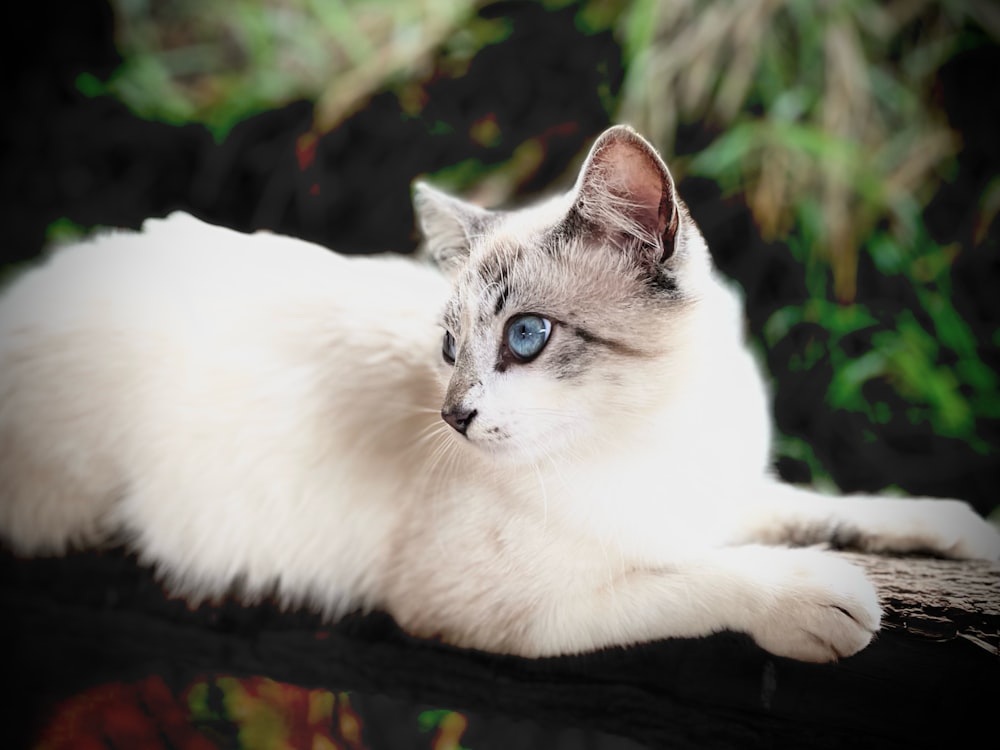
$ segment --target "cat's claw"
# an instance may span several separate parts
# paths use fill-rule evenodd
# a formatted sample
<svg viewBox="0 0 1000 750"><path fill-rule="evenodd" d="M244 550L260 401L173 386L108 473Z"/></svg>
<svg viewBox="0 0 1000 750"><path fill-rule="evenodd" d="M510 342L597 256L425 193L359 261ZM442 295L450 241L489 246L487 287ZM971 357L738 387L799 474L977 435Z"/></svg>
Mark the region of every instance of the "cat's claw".
<svg viewBox="0 0 1000 750"><path fill-rule="evenodd" d="M874 587L859 568L832 557L799 554L791 572L794 579L776 592L766 608L756 620L750 634L760 646L777 655L810 662L830 662L852 655L868 645L879 628L881 613Z"/></svg>

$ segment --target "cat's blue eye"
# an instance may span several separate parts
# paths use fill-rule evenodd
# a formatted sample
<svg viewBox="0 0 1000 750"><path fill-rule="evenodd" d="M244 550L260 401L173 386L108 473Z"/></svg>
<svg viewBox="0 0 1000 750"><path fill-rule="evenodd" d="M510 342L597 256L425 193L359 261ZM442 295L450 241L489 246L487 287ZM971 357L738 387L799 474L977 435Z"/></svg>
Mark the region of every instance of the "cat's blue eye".
<svg viewBox="0 0 1000 750"><path fill-rule="evenodd" d="M541 352L550 337L552 325L550 321L538 315L528 314L514 317L508 323L505 336L507 347L515 358L523 362L531 360Z"/></svg>
<svg viewBox="0 0 1000 750"><path fill-rule="evenodd" d="M442 346L442 356L445 362L452 365L455 363L456 355L456 342L453 335L447 330L444 335Z"/></svg>

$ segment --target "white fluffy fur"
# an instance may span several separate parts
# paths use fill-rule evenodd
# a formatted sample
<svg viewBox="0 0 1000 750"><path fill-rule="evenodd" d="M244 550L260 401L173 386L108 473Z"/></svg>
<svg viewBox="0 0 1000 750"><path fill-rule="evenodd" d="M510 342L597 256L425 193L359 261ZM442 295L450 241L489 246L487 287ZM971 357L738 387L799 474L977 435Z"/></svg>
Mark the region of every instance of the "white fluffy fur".
<svg viewBox="0 0 1000 750"><path fill-rule="evenodd" d="M141 233L105 234L61 251L11 285L0 302L0 535L21 554L51 553L121 534L173 587L192 598L221 595L236 583L248 599L272 593L289 603L308 603L333 616L355 607L383 607L412 632L463 645L528 655L565 653L654 639L738 629L775 654L819 662L851 654L869 643L881 617L874 589L859 570L817 550L761 546L790 540L816 542L847 529L869 551L924 549L956 557L1000 557L1000 535L958 501L831 499L775 484L766 476L770 435L764 386L742 342L738 300L714 274L699 234L678 202L683 231L673 262L691 294L675 315L639 342L637 362L576 386L559 385L541 365L494 373L496 322L475 323L496 289L474 285L472 268L495 248L528 246L587 191L583 177L574 192L539 206L493 218L486 231L474 229L486 213L422 187L416 199L426 233L443 237L442 258L460 264L453 284L427 265L400 258L345 258L299 240L267 234L244 235L179 214L145 223ZM578 273L558 279L543 262L522 258L508 276L529 281L524 306L562 297L586 307L625 297L636 282L613 253L595 253L582 241L568 251ZM466 332L454 371L441 361L441 313L446 301ZM630 131L616 127L601 137L588 165L609 145L658 165L654 151ZM472 400L480 413L464 439L442 422L439 413L446 398ZM639 323L646 310L622 305L605 319Z"/></svg>

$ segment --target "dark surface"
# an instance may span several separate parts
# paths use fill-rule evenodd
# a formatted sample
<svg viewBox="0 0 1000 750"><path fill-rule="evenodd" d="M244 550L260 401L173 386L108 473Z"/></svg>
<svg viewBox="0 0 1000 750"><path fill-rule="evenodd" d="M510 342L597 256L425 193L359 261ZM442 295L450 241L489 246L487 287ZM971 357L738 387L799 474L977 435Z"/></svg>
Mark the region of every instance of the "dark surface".
<svg viewBox="0 0 1000 750"><path fill-rule="evenodd" d="M468 713L475 727L491 726L494 743L506 734L538 747L576 727L602 747L632 747L614 736L652 747L707 748L962 747L961 740L993 731L1000 686L1000 660L993 651L955 634L971 627L1000 632L1000 604L995 593L983 607L982 591L997 590L1000 568L918 559L868 562L881 586L898 579L902 564L921 592L882 589L889 600L887 627L871 647L836 665L812 665L769 656L741 635L723 634L696 640L677 640L577 657L530 660L465 651L407 637L384 615L352 616L332 628L306 612L283 613L271 606L239 607L232 603L190 610L182 601L165 597L153 576L118 549L60 559L17 561L5 555L0 562L0 595L14 617L4 617L7 684L19 687L2 705L17 712L5 729L39 727L55 703L91 685L158 674L177 687L207 673L265 677L298 685L356 692L378 718L380 702L443 706ZM928 630L928 624L944 618L951 626ZM369 739L372 748L401 746ZM975 594L960 604L963 585ZM942 607L941 595L953 603Z"/></svg>

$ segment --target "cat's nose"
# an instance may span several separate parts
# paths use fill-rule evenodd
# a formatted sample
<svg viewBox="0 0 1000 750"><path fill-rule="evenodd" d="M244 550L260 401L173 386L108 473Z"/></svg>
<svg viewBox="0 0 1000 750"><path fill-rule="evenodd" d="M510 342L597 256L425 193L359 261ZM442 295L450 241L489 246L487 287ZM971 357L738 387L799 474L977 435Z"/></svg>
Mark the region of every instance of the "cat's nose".
<svg viewBox="0 0 1000 750"><path fill-rule="evenodd" d="M469 410L459 408L455 410L441 410L441 418L462 435L465 435L470 424L478 412L475 409Z"/></svg>

